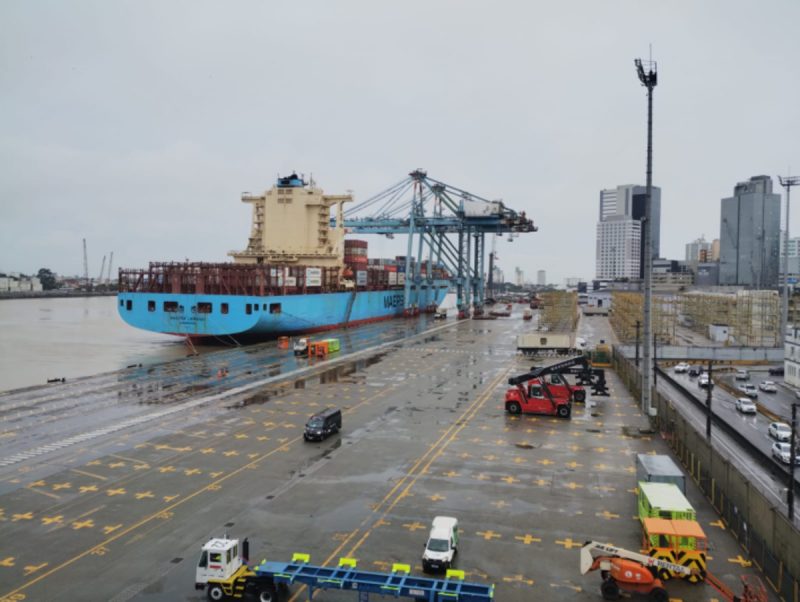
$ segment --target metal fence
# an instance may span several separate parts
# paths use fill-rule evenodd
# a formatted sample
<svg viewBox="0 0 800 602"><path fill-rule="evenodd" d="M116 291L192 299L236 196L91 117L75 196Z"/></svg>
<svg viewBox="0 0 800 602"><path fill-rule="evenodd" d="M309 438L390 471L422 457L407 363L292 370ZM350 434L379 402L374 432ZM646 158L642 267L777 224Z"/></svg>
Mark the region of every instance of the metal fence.
<svg viewBox="0 0 800 602"><path fill-rule="evenodd" d="M783 510L775 507L757 488L752 485L738 468L711 446L705 437L704 424L696 424L681 414L668 398L659 393L654 393L652 402L658 414L652 418L653 425L669 445L689 474L718 513L725 526L736 539L743 551L742 557L751 561L762 571L767 583L783 601L800 602L800 533L784 515ZM641 375L631 360L627 359L619 349L613 348L613 366L623 382L636 398L640 397Z"/></svg>

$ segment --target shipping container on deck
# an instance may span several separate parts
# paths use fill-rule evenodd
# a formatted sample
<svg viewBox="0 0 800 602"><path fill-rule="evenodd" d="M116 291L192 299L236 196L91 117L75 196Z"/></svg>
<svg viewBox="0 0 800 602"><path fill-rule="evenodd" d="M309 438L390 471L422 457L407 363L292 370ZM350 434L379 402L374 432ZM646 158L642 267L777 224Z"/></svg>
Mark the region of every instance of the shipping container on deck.
<svg viewBox="0 0 800 602"><path fill-rule="evenodd" d="M671 483L677 486L684 495L686 492L686 480L683 472L669 456L665 455L658 455L638 454L636 463L637 475L637 481L665 483Z"/></svg>

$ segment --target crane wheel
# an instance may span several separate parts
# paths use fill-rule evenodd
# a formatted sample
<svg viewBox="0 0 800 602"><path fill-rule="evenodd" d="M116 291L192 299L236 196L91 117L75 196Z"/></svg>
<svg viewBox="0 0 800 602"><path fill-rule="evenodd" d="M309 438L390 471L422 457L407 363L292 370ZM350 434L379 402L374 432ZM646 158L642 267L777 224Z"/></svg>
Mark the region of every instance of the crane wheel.
<svg viewBox="0 0 800 602"><path fill-rule="evenodd" d="M649 602L669 602L669 597L668 593L664 588L656 587L649 592L648 597Z"/></svg>
<svg viewBox="0 0 800 602"><path fill-rule="evenodd" d="M516 415L521 413L521 407L519 403L515 402L511 402L507 404L506 408L508 412L508 413Z"/></svg>
<svg viewBox="0 0 800 602"><path fill-rule="evenodd" d="M571 411L570 407L567 405L560 405L557 409L557 414L560 418L564 418L565 419L570 417Z"/></svg>
<svg viewBox="0 0 800 602"><path fill-rule="evenodd" d="M207 598L213 602L219 602L225 598L224 590L223 592L221 585L214 585L209 585L207 593Z"/></svg>
<svg viewBox="0 0 800 602"><path fill-rule="evenodd" d="M258 598L259 602L277 602L277 593L274 587L266 587L259 592L259 596Z"/></svg>
<svg viewBox="0 0 800 602"><path fill-rule="evenodd" d="M575 391L574 394L574 400L577 402L584 402L585 400L586 395L585 391Z"/></svg>
<svg viewBox="0 0 800 602"><path fill-rule="evenodd" d="M620 595L620 591L619 587L617 583L612 577L602 582L601 587L601 594L604 600L615 600L619 599Z"/></svg>

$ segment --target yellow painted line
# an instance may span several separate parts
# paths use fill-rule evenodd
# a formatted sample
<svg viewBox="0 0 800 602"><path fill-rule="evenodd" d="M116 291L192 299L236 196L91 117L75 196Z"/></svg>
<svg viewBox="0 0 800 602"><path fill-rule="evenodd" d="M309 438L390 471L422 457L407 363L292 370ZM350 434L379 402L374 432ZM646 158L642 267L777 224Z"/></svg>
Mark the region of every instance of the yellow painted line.
<svg viewBox="0 0 800 602"><path fill-rule="evenodd" d="M147 464L144 461L131 458L128 457L115 454L107 454L111 457L112 457L130 462L137 464Z"/></svg>
<svg viewBox="0 0 800 602"><path fill-rule="evenodd" d="M35 492L49 497L55 499L60 499L59 495L42 490L38 489L29 486L25 488L26 490Z"/></svg>
<svg viewBox="0 0 800 602"><path fill-rule="evenodd" d="M74 469L69 469L73 472L87 476L89 476L103 481L107 480L107 477L106 477L89 472L76 469L72 468Z"/></svg>

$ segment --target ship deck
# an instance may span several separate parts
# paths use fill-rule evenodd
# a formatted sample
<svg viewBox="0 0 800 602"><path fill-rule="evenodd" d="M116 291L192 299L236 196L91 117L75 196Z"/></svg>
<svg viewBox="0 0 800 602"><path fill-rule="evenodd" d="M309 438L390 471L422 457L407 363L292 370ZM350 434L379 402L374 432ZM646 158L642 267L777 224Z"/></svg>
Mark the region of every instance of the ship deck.
<svg viewBox="0 0 800 602"><path fill-rule="evenodd" d="M608 374L611 396L575 409L572 420L508 416L501 407L507 377L531 367L514 353L514 334L533 327L516 313L510 319L433 323L425 333L391 340L390 323L368 327L371 334L341 355L318 364L289 367L290 353L268 345L207 355L154 369L118 373L0 396L0 526L3 536L0 563L0 600L203 600L205 595L193 589L195 564L201 543L213 535L248 537L253 560L289 560L294 552L309 552L313 564L335 564L340 556L357 557L363 570L388 570L394 562L409 563L421 575L420 555L433 516L457 516L462 531L457 565L470 581L495 583L498 601L599 600L599 574L579 575L578 547L589 538L637 550L641 535L636 515L635 456L639 453L670 453L665 443L647 432L638 406L613 373ZM709 568L734 590L744 569L739 548L692 482L687 494L714 549ZM308 415L330 404L343 408L343 432L320 443L303 443L302 428ZM673 600L711 600L717 596L710 587L671 581L667 587ZM579 333L591 343L610 338L605 317L582 321ZM355 600L353 593L318 593L317 600ZM228 376L217 380L216 370L227 363ZM306 592L294 589L291 601L307 598Z"/></svg>

